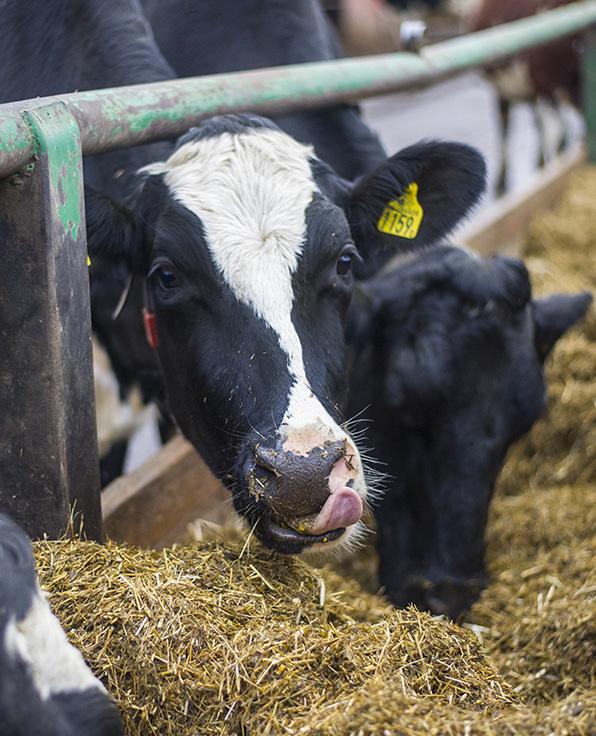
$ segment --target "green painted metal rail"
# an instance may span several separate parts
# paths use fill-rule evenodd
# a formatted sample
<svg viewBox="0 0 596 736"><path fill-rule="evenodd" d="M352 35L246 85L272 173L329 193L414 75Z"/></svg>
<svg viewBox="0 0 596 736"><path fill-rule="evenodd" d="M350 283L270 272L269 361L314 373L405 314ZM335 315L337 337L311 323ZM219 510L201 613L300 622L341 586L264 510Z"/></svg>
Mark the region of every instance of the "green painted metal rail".
<svg viewBox="0 0 596 736"><path fill-rule="evenodd" d="M397 53L360 58L305 64L229 74L183 79L168 82L84 92L0 106L0 177L13 173L32 159L36 146L34 134L21 115L22 110L59 100L63 101L80 127L83 153L91 154L179 135L202 118L219 113L250 110L270 114L373 96L432 83L465 70L488 65L528 49L583 30L596 23L596 0L583 1L512 23L424 48L420 54Z"/></svg>

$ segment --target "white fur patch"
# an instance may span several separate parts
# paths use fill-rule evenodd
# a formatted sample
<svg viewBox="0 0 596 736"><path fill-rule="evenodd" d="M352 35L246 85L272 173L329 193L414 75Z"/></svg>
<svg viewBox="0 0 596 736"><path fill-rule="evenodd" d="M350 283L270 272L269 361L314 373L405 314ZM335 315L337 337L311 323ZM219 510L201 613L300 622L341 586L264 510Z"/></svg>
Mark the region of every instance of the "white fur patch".
<svg viewBox="0 0 596 736"><path fill-rule="evenodd" d="M172 196L201 219L210 254L219 271L238 300L247 306L276 333L280 345L288 358L288 370L294 380L280 431L285 444L299 445L304 453L328 440L347 439L357 457L357 451L345 433L333 420L313 393L306 377L301 343L291 318L294 299L292 277L297 268L306 240L306 211L316 191L309 160L313 155L311 147L304 146L280 131L258 128L186 143L165 162L151 165L144 170L152 174L162 174ZM366 489L358 457L358 490L365 497Z"/></svg>
<svg viewBox="0 0 596 736"><path fill-rule="evenodd" d="M4 644L9 655L23 661L28 665L34 684L42 699L47 699L53 695L60 693L81 691L93 688L105 692L105 688L87 666L80 652L70 644L58 621L51 611L39 587L25 619L9 621L4 633Z"/></svg>

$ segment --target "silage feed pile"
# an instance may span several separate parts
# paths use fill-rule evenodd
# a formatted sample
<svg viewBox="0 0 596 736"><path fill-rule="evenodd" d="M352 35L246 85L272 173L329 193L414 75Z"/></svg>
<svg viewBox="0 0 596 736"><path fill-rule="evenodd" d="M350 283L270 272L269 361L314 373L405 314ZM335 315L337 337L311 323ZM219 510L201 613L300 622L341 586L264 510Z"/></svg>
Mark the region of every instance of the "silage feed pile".
<svg viewBox="0 0 596 736"><path fill-rule="evenodd" d="M157 552L119 546L67 541L37 543L36 552L41 582L71 641L80 649L119 703L128 734L187 736L194 734L320 734L379 733L403 723L409 733L440 733L422 726L426 721L437 726L435 710L454 731L464 721L498 711L515 699L473 633L413 610L396 611L329 572L324 578L300 560L282 558L258 547L213 542Z"/></svg>
<svg viewBox="0 0 596 736"><path fill-rule="evenodd" d="M254 541L212 541L156 552L109 544L104 547L82 542L39 542L35 546L41 582L71 641L79 648L119 703L127 734L173 736L308 734L326 736L527 736L588 736L596 733L596 565L595 418L596 315L593 308L587 324L561 341L548 365L550 412L510 456L492 510L488 533L488 554L491 582L462 627L412 610L395 611L358 584L327 570L317 570L296 559L281 558L265 550ZM580 170L559 205L534 223L528 237L528 260L537 292L596 290L596 168ZM374 555L361 553L352 565L367 588L374 588Z"/></svg>
<svg viewBox="0 0 596 736"><path fill-rule="evenodd" d="M596 733L596 495L594 486L555 486L515 496L503 496L495 500L488 536L489 567L491 582L467 618L481 628L477 630L505 679L527 704L553 703L569 697L576 700L578 713L584 708L591 712L585 714L586 721L591 717L591 733Z"/></svg>

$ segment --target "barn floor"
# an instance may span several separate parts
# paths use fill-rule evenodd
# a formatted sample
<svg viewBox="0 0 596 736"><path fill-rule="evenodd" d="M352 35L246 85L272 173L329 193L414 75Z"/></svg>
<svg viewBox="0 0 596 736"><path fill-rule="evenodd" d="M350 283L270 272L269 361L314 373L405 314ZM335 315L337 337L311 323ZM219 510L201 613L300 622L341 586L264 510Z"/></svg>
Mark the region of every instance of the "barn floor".
<svg viewBox="0 0 596 736"><path fill-rule="evenodd" d="M551 411L509 457L493 507L488 537L491 583L462 627L415 611L394 611L369 591L374 589L374 552L365 549L340 568L359 582L328 568L317 570L296 559L281 559L246 540L213 541L156 552L109 544L103 547L77 542L37 543L36 551L41 581L63 626L120 704L127 735L156 734L178 736L221 734L307 734L329 736L404 734L408 736L594 734L596 730L596 502L596 311L593 307L586 324L559 343L548 365ZM596 167L581 169L556 208L536 219L528 234L526 254L537 291L596 289Z"/></svg>

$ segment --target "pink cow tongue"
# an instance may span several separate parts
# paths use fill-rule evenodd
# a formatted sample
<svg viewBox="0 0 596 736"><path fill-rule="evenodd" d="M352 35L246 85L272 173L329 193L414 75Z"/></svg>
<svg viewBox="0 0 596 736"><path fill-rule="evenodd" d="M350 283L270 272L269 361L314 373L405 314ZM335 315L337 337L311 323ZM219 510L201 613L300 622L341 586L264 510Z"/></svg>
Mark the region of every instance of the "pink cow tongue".
<svg viewBox="0 0 596 736"><path fill-rule="evenodd" d="M349 526L355 523L361 518L363 510L363 505L360 496L351 488L345 486L340 488L329 496L322 508L312 523L309 527L309 533L317 535L337 529Z"/></svg>

